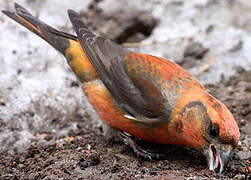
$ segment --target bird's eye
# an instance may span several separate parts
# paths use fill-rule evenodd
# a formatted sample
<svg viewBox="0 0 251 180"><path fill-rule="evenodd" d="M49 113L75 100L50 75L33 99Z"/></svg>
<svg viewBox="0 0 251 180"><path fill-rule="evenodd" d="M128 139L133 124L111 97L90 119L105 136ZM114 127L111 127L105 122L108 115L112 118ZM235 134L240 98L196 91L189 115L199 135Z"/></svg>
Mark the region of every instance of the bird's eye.
<svg viewBox="0 0 251 180"><path fill-rule="evenodd" d="M219 134L219 128L218 124L213 123L210 127L210 135L213 136L218 136Z"/></svg>

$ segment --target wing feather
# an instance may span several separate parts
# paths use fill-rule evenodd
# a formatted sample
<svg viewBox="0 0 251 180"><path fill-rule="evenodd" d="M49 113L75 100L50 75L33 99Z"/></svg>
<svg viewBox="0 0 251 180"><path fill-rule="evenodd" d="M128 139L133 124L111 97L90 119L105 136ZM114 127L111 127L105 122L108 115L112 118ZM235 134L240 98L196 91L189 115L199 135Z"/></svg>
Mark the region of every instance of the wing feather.
<svg viewBox="0 0 251 180"><path fill-rule="evenodd" d="M130 56L132 52L115 43L108 39L99 36L95 36L82 21L80 17L73 10L69 10L68 13L77 35L79 41L83 49L86 53L91 63L103 82L114 98L119 106L127 113L140 121L146 122L157 122L166 118L171 114L166 114L164 98L162 97L160 87L150 81L153 79L147 76L147 69L146 69L142 79L141 74L136 73L132 76L129 72L129 69L134 62L137 63L137 58L134 59L134 56ZM143 67L138 64L134 71L141 71ZM127 57L132 58L130 61L126 61ZM153 95L147 94L153 92Z"/></svg>

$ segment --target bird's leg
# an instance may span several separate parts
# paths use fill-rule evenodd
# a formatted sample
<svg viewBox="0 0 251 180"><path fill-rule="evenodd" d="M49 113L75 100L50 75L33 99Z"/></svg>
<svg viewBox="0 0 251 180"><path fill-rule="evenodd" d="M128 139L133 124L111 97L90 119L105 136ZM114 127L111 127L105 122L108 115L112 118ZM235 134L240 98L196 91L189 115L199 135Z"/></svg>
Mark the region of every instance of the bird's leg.
<svg viewBox="0 0 251 180"><path fill-rule="evenodd" d="M118 130L113 128L110 126L104 123L102 123L103 134L107 142L108 141L110 143L120 142L123 141L122 137L120 135L121 131Z"/></svg>
<svg viewBox="0 0 251 180"><path fill-rule="evenodd" d="M166 159L167 157L167 152L166 148L162 145L154 143L144 141L138 138L124 132L122 132L121 131L120 136L123 140L123 141L126 145L130 146L137 155L150 160L154 159L157 160L162 159Z"/></svg>
<svg viewBox="0 0 251 180"><path fill-rule="evenodd" d="M102 128L103 126L103 130L106 140L110 142L110 143L119 142L123 141L126 145L130 146L137 155L138 156L151 160L154 159L158 160L159 159L165 159L167 158L168 150L165 145L156 144L156 143L147 142L143 140L126 133L113 128L103 123Z"/></svg>

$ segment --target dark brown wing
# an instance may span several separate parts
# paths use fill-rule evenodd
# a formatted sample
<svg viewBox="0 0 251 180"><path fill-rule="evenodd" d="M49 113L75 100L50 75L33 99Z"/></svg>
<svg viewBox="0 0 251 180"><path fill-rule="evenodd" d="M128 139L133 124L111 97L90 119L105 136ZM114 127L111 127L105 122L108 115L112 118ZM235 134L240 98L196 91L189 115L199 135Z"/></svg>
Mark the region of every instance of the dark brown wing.
<svg viewBox="0 0 251 180"><path fill-rule="evenodd" d="M110 40L105 38L96 36L91 32L74 11L70 10L68 12L71 21L77 34L80 43L87 55L90 61L99 75L101 79L121 108L131 115L137 118L145 118L149 119L149 122L153 120L158 121L161 119L167 119L170 114L170 109L166 110L167 105L165 103L160 91L160 88L157 83L152 83L152 74L147 72L142 74L133 72L145 67L140 67L141 61L134 56L132 52L116 44ZM139 65L134 66L135 63Z"/></svg>

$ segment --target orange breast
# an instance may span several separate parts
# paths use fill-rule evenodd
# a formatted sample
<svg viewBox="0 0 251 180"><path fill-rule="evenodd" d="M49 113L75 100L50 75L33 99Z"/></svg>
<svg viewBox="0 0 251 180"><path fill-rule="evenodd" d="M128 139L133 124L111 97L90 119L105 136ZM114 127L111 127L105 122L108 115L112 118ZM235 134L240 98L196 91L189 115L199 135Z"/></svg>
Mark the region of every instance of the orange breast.
<svg viewBox="0 0 251 180"><path fill-rule="evenodd" d="M119 130L124 131L132 135L148 141L165 144L175 144L177 143L173 136L169 134L167 129L167 125L153 126L147 126L136 122L128 118L124 117L124 111L120 109L112 98L109 92L100 80L96 80L84 84L82 88L87 97L89 101L100 117L103 122L114 128Z"/></svg>

